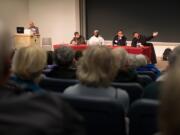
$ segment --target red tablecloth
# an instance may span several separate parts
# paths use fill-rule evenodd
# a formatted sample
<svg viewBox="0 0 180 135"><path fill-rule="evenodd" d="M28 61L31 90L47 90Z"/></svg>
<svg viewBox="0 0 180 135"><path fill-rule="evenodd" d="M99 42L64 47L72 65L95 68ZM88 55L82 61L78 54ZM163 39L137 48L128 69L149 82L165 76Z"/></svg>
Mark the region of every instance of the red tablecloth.
<svg viewBox="0 0 180 135"><path fill-rule="evenodd" d="M151 47L138 47L138 48L127 46L122 46L123 48L127 50L128 53L133 54L142 54L146 56L151 60ZM64 45L70 47L74 50L77 51L82 51L84 50L89 46L85 45L77 45L79 46L75 45ZM57 44L59 45L53 45L53 48L56 49L61 47L61 45ZM120 46L115 46L109 45L107 46L114 49L119 47Z"/></svg>

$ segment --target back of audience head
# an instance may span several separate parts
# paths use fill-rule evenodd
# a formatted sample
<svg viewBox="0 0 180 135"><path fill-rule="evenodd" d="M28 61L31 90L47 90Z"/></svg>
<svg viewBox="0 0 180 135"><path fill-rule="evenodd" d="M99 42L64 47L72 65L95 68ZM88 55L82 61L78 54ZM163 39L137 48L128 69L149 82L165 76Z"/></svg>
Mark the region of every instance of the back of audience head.
<svg viewBox="0 0 180 135"><path fill-rule="evenodd" d="M128 68L132 69L136 69L137 68L137 64L136 55L132 54L128 54Z"/></svg>
<svg viewBox="0 0 180 135"><path fill-rule="evenodd" d="M54 54L55 56L54 55L55 61L55 63L59 66L65 68L70 68L68 67L72 66L74 57L74 52L71 48L64 46L63 47L56 49Z"/></svg>
<svg viewBox="0 0 180 135"><path fill-rule="evenodd" d="M11 55L8 43L8 38L7 38L5 30L3 29L3 25L1 21L0 23L0 85L3 85L5 83L9 76L10 72Z"/></svg>
<svg viewBox="0 0 180 135"><path fill-rule="evenodd" d="M168 68L170 68L174 66L177 61L177 60L180 56L180 46L178 46L174 48L172 52L168 58L168 62L169 66Z"/></svg>
<svg viewBox="0 0 180 135"><path fill-rule="evenodd" d="M177 47L174 51L173 57L175 58L172 60L170 60L170 67L168 71L168 75L163 85L161 94L160 115L160 130L162 133L162 135L179 135L180 133L180 89L179 91L180 85L180 54L180 47Z"/></svg>
<svg viewBox="0 0 180 135"><path fill-rule="evenodd" d="M145 56L141 54L137 55L136 56L137 67L143 67L147 65L148 64L146 56Z"/></svg>
<svg viewBox="0 0 180 135"><path fill-rule="evenodd" d="M92 46L94 47L90 47L86 50L85 51L82 58L80 59L77 71L77 74L78 78L82 84L87 86L94 87L109 87L111 82L113 81L116 75L117 71L117 67L115 59L112 53L111 49L104 46Z"/></svg>
<svg viewBox="0 0 180 135"><path fill-rule="evenodd" d="M26 80L30 80L35 81L39 80L39 78L47 62L47 55L45 51L42 48L38 47L30 46L28 47L24 47L17 50L14 56L12 64L12 72L19 77Z"/></svg>
<svg viewBox="0 0 180 135"><path fill-rule="evenodd" d="M126 50L122 48L116 48L118 49L113 49L112 52L115 58L117 63L120 70L125 70L127 68L128 64L128 54Z"/></svg>

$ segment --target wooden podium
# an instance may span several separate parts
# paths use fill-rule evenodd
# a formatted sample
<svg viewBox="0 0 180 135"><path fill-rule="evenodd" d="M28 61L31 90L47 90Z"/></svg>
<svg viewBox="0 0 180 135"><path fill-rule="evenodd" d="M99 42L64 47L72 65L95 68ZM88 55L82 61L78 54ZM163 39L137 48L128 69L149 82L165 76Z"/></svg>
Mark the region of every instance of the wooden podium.
<svg viewBox="0 0 180 135"><path fill-rule="evenodd" d="M34 45L32 46L40 46L40 36L38 35L31 35L19 34L15 34L14 39L14 48L17 49L23 47L30 46Z"/></svg>

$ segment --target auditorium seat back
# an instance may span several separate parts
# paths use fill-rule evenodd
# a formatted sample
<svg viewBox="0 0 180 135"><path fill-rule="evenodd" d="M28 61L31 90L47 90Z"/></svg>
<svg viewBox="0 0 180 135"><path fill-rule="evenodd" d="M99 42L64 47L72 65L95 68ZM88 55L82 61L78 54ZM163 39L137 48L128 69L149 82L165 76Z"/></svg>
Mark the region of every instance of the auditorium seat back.
<svg viewBox="0 0 180 135"><path fill-rule="evenodd" d="M56 92L60 92L60 93L64 92L64 90L68 87L76 84L80 82L78 80L62 79L57 79L45 77L40 81L40 84L39 84L41 88L51 91Z"/></svg>
<svg viewBox="0 0 180 135"><path fill-rule="evenodd" d="M138 75L138 81L144 88L153 82L152 78L150 76L146 75Z"/></svg>
<svg viewBox="0 0 180 135"><path fill-rule="evenodd" d="M63 96L64 100L68 103L79 113L84 117L85 121L85 128L87 132L87 135L126 135L125 124L125 113L121 104L117 103L116 102L116 101L112 99L102 98L79 97Z"/></svg>
<svg viewBox="0 0 180 135"><path fill-rule="evenodd" d="M147 75L152 78L153 82L154 81L157 79L157 75L153 72L151 71L138 71L137 73L140 75Z"/></svg>
<svg viewBox="0 0 180 135"><path fill-rule="evenodd" d="M143 87L139 84L137 83L114 83L113 81L112 85L113 87L118 88L125 90L128 94L130 99L130 104L139 99L143 97L144 91Z"/></svg>
<svg viewBox="0 0 180 135"><path fill-rule="evenodd" d="M159 102L154 100L141 99L133 103L131 107L129 112L130 124L130 134L128 135L152 135L158 132L158 128L157 123L158 112Z"/></svg>

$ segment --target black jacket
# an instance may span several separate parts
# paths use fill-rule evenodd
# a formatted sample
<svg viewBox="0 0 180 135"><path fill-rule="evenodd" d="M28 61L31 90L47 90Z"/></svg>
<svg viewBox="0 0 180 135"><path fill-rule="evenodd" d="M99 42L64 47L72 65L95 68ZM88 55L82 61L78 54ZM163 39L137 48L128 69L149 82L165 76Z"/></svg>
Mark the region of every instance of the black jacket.
<svg viewBox="0 0 180 135"><path fill-rule="evenodd" d="M119 35L116 35L113 40L113 45L123 46L127 45L127 39L124 35L120 40L118 36Z"/></svg>
<svg viewBox="0 0 180 135"><path fill-rule="evenodd" d="M50 71L51 72L44 74L48 77L60 79L76 79L76 70L72 68L68 68L56 66Z"/></svg>
<svg viewBox="0 0 180 135"><path fill-rule="evenodd" d="M135 38L133 38L131 46L133 47L137 47L137 44L140 43L143 45L147 45L148 44L147 41L149 41L153 39L155 37L151 36L147 37L143 35L142 36L141 34L139 39Z"/></svg>
<svg viewBox="0 0 180 135"><path fill-rule="evenodd" d="M82 118L75 112L65 103L62 101L60 95L50 93L46 93L39 95L23 92L25 91L8 85L4 86L1 86L0 89L0 133L2 135L83 135L84 131L82 127Z"/></svg>

